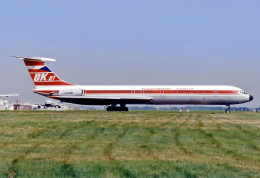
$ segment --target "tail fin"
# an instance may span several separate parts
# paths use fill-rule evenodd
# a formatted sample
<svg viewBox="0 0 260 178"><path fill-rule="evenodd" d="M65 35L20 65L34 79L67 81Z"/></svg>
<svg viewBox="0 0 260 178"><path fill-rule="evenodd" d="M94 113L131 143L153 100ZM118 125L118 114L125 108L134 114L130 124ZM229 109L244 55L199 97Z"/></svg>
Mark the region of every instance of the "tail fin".
<svg viewBox="0 0 260 178"><path fill-rule="evenodd" d="M16 57L24 61L25 64L34 83L36 87L36 88L40 86L56 86L73 85L71 84L66 82L59 78L45 63L46 62L53 62L57 60L48 58L32 57L24 57L14 56L12 57Z"/></svg>

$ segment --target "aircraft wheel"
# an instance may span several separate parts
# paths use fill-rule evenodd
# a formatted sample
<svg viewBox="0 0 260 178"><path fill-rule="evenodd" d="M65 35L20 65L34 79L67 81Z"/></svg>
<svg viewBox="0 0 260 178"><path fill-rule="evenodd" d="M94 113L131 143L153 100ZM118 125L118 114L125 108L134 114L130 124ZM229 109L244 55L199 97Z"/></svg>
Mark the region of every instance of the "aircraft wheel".
<svg viewBox="0 0 260 178"><path fill-rule="evenodd" d="M128 111L128 108L126 107L116 107L108 106L106 110L109 111Z"/></svg>
<svg viewBox="0 0 260 178"><path fill-rule="evenodd" d="M230 112L230 110L225 110L225 111L228 115Z"/></svg>
<svg viewBox="0 0 260 178"><path fill-rule="evenodd" d="M108 106L107 109L107 111L113 111L113 108L110 106Z"/></svg>
<svg viewBox="0 0 260 178"><path fill-rule="evenodd" d="M126 107L120 107L120 110L118 111L128 111L128 108Z"/></svg>
<svg viewBox="0 0 260 178"><path fill-rule="evenodd" d="M230 113L231 111L230 105L227 105L227 108L226 113Z"/></svg>

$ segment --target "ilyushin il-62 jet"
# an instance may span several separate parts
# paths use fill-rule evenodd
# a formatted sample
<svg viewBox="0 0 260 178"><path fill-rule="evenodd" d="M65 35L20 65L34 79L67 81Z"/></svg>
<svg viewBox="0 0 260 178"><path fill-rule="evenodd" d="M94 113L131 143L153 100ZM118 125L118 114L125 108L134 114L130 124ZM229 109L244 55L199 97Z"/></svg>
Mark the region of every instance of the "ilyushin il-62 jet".
<svg viewBox="0 0 260 178"><path fill-rule="evenodd" d="M56 61L55 59L38 57L26 57L14 56L24 61L25 64L36 87L33 91L38 94L64 102L85 105L107 105L107 111L128 111L126 105L135 104L160 105L223 105L227 106L226 112L230 113L230 105L246 103L253 100L252 96L241 89L233 86L209 85L186 85L182 86L174 85L126 85L104 86L78 85L69 83L63 80L54 73L46 64L46 62L52 62Z"/></svg>

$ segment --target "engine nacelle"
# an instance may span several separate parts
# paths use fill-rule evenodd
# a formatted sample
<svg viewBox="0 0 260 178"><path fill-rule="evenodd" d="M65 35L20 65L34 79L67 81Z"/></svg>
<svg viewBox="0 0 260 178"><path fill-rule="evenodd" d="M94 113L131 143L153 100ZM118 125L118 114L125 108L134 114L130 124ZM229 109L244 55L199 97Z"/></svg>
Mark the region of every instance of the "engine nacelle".
<svg viewBox="0 0 260 178"><path fill-rule="evenodd" d="M58 92L58 96L83 96L85 94L85 90L81 89L70 89L66 90L61 90Z"/></svg>

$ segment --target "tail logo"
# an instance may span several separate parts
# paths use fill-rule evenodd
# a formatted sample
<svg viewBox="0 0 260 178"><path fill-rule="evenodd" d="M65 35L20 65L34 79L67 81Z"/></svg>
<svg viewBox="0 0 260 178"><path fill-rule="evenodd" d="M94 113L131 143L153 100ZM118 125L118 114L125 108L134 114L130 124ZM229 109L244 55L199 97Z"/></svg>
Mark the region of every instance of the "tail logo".
<svg viewBox="0 0 260 178"><path fill-rule="evenodd" d="M48 81L54 81L56 77L57 76L49 76L49 77L47 80L48 73L36 73L34 77L34 82L38 82L41 81L39 82Z"/></svg>

